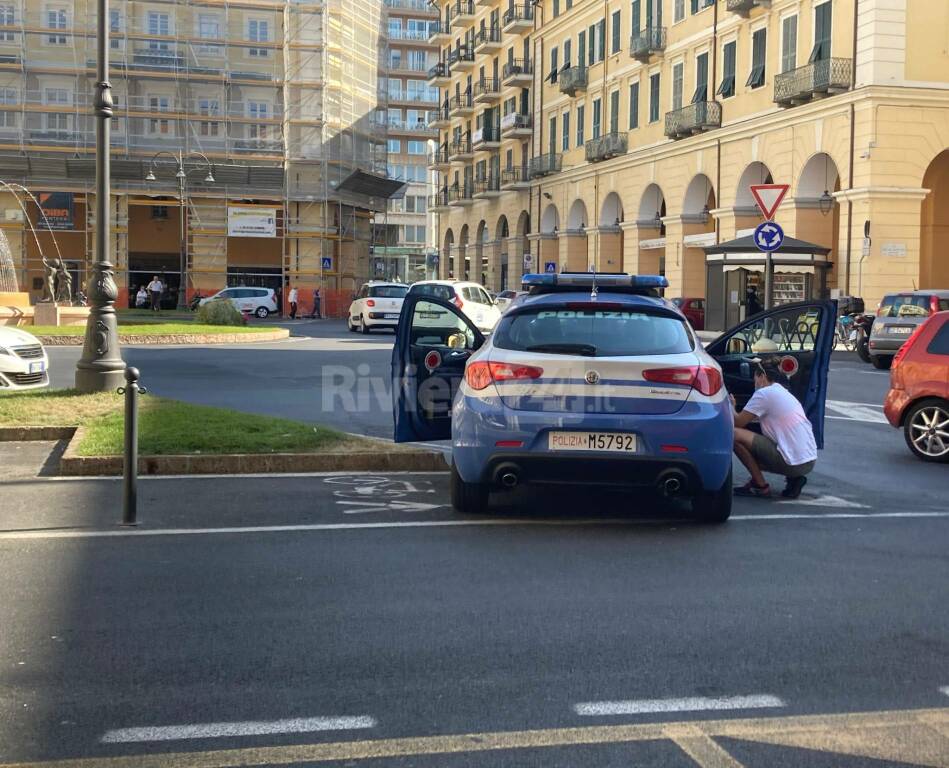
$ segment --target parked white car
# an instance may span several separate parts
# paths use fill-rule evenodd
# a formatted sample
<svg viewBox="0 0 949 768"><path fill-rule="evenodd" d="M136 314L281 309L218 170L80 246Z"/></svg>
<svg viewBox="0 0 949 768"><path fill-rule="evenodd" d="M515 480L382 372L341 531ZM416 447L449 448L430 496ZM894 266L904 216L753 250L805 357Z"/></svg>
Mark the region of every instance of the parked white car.
<svg viewBox="0 0 949 768"><path fill-rule="evenodd" d="M402 283L378 281L371 281L363 285L350 306L347 322L350 331L358 330L366 335L374 328L389 328L394 330L398 324L403 301L409 289L408 285Z"/></svg>
<svg viewBox="0 0 949 768"><path fill-rule="evenodd" d="M454 280L433 280L414 283L409 290L411 294L418 294L431 296L453 302L482 332L491 332L501 317L501 309L493 302L485 288L478 283Z"/></svg>
<svg viewBox="0 0 949 768"><path fill-rule="evenodd" d="M211 301L227 299L240 311L252 313L260 318L266 318L269 314L277 312L278 308L274 289L250 287L232 287L221 290L213 295L200 300L199 306Z"/></svg>
<svg viewBox="0 0 949 768"><path fill-rule="evenodd" d="M11 391L38 389L49 385L48 366L48 358L44 348L38 339L31 334L18 328L0 326L0 393Z"/></svg>
<svg viewBox="0 0 949 768"><path fill-rule="evenodd" d="M520 295L523 291L507 290L503 290L496 295L495 303L501 311L503 313L509 306L516 296Z"/></svg>

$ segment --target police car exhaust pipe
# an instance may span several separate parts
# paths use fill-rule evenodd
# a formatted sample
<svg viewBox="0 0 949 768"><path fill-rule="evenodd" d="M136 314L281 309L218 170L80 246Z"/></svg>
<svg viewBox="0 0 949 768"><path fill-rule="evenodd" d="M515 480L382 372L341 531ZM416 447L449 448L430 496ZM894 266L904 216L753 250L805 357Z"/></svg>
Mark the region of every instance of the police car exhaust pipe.
<svg viewBox="0 0 949 768"><path fill-rule="evenodd" d="M687 482L685 477L680 471L672 470L662 474L657 481L657 488L662 495L670 498L680 495L685 488Z"/></svg>
<svg viewBox="0 0 949 768"><path fill-rule="evenodd" d="M495 482L506 489L512 489L517 486L519 479L519 468L511 464L505 464L497 468L495 475Z"/></svg>

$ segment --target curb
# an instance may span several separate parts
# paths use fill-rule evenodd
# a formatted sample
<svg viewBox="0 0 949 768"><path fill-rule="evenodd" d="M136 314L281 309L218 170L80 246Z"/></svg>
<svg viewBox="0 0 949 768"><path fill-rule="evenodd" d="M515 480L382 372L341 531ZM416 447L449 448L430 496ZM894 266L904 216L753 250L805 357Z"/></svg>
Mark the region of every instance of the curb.
<svg viewBox="0 0 949 768"><path fill-rule="evenodd" d="M436 472L447 471L449 465L441 452L418 450L386 452L362 451L339 453L300 453L139 456L139 475L177 475L342 472ZM123 456L87 457L77 455L76 448L82 437L83 427L27 427L0 427L0 441L70 440L59 463L59 476L120 476L123 471Z"/></svg>
<svg viewBox="0 0 949 768"><path fill-rule="evenodd" d="M285 339L290 337L290 330L283 328L273 330L242 334L225 333L219 334L170 334L158 336L134 335L119 334L119 340L120 344L139 345L204 345L265 342ZM41 335L37 337L44 346L82 346L84 342L84 336L51 336Z"/></svg>

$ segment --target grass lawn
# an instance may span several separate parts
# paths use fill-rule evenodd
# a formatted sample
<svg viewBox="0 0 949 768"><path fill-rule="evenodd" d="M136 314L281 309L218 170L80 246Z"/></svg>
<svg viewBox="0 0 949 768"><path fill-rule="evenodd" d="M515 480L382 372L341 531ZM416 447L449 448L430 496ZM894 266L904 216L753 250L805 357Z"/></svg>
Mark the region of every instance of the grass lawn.
<svg viewBox="0 0 949 768"><path fill-rule="evenodd" d="M194 318L194 312L187 310L163 310L157 313L149 309L142 309L136 308L132 309L120 308L116 308L120 323L140 319L150 321L163 321L170 320L187 321Z"/></svg>
<svg viewBox="0 0 949 768"><path fill-rule="evenodd" d="M190 322L186 323L166 322L127 324L119 322L119 335L134 336L197 335L242 334L250 335L271 332L276 328L263 326L239 326L203 325ZM40 336L84 336L86 326L82 326L25 326L23 330Z"/></svg>
<svg viewBox="0 0 949 768"><path fill-rule="evenodd" d="M249 453L286 453L332 451L348 451L378 447L377 443L348 435L329 428L213 407L194 405L144 394L139 401L139 450L142 455ZM0 400L0 426L80 425L86 427L85 435L78 448L79 454L85 456L121 455L123 449L124 397L112 393L81 394L71 389L1 395Z"/></svg>

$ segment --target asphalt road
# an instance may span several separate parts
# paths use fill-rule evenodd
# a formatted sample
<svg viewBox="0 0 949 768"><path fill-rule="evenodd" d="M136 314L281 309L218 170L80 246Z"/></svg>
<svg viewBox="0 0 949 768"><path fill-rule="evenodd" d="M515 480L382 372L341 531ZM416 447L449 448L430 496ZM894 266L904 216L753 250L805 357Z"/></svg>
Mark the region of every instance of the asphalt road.
<svg viewBox="0 0 949 768"><path fill-rule="evenodd" d="M72 768L223 765L442 766L714 766L842 768L949 764L949 513L939 504L894 518L887 503L842 507L823 494L791 503L737 499L735 517L723 527L696 526L679 511L639 497L530 497L516 510L501 500L489 518L460 518L447 509L445 475L144 479L141 527L117 529L121 484L115 480L47 480L21 473L5 482L0 544L0 764L87 757ZM35 445L20 467L43 458Z"/></svg>

